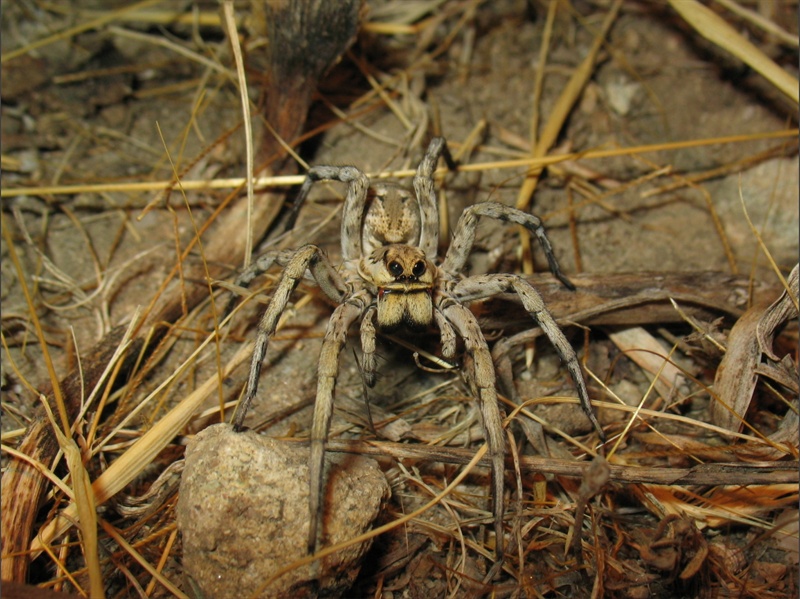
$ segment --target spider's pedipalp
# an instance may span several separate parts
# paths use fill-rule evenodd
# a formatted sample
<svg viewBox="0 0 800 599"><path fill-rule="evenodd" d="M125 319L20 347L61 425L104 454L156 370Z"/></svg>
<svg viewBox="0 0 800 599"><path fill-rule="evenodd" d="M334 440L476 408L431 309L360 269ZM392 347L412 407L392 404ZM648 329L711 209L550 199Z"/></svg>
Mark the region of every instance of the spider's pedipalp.
<svg viewBox="0 0 800 599"><path fill-rule="evenodd" d="M308 552L313 553L316 547L318 524L322 514L320 509L323 493L324 454L333 408L335 383L339 368L339 355L346 341L348 329L357 320L364 310L352 297L351 300L338 306L333 312L327 328L319 358L316 400L314 406L311 436L311 450L309 466L310 474Z"/></svg>
<svg viewBox="0 0 800 599"><path fill-rule="evenodd" d="M483 216L506 222L512 222L523 226L535 236L541 245L547 259L551 271L569 290L575 290L574 286L561 271L549 240L546 235L540 219L533 215L509 206L495 202L485 202L467 207L462 214L457 224L455 233L441 269L453 277L461 272L465 265L474 244L476 230L479 217Z"/></svg>
<svg viewBox="0 0 800 599"><path fill-rule="evenodd" d="M362 364L361 364L364 380L368 387L373 387L375 383L376 363L375 355L376 349L376 334L375 319L377 311L377 307L374 304L367 309L362 318L360 329L360 339L362 350Z"/></svg>
<svg viewBox="0 0 800 599"><path fill-rule="evenodd" d="M503 559L504 549L503 519L504 513L504 470L505 442L497 394L494 366L488 347L477 320L470 310L458 302L449 302L441 308L444 316L453 326L464 341L466 351L472 359L473 372L468 374L468 379L478 400L490 459L492 463L493 499L493 512L496 537L496 557L499 562Z"/></svg>
<svg viewBox="0 0 800 599"><path fill-rule="evenodd" d="M336 301L341 301L344 295L345 285L338 272L334 269L321 249L313 245L306 245L292 254L278 283L268 306L259 322L245 394L240 402L234 415L233 423L236 430L242 430L246 414L257 391L259 376L270 338L275 331L278 320L288 304L291 294L308 270L322 290Z"/></svg>
<svg viewBox="0 0 800 599"><path fill-rule="evenodd" d="M456 348L456 334L452 325L444 315L439 307L435 307L433 312L434 320L440 332L440 341L442 348L442 356L447 359L451 359L455 356Z"/></svg>
<svg viewBox="0 0 800 599"><path fill-rule="evenodd" d="M593 411L584 379L576 353L558 326L554 318L547 309L541 296L532 285L518 275L504 274L491 274L467 278L459 282L454 288L453 294L457 299L473 301L512 291L517 294L526 310L545 333L569 371L577 390L581 407L602 440L605 441L605 434Z"/></svg>

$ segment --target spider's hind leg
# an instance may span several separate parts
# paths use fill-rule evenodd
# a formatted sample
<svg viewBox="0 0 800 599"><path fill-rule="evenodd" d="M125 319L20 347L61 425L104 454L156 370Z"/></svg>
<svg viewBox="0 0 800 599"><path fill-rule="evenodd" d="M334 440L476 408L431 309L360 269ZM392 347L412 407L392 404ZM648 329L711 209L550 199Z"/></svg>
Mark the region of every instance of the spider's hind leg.
<svg viewBox="0 0 800 599"><path fill-rule="evenodd" d="M431 178L438 162L439 158L443 159L450 170L456 170L457 166L451 154L445 138L443 137L434 137L431 141L417 169L416 178Z"/></svg>
<svg viewBox="0 0 800 599"><path fill-rule="evenodd" d="M419 248L433 260L436 256L438 247L439 225L439 218L437 198L433 177L439 158L442 157L450 170L456 170L457 166L450 153L445 138L441 137L435 137L431 141L417 169L413 182L413 186L419 203L421 227Z"/></svg>
<svg viewBox="0 0 800 599"><path fill-rule="evenodd" d="M275 264L284 267L295 253L295 250L272 250L261 255L237 276L233 284L236 287L248 288L251 282L257 277L266 272ZM239 297L237 293L232 291L231 296L227 304L223 313L223 318L227 317L232 311Z"/></svg>

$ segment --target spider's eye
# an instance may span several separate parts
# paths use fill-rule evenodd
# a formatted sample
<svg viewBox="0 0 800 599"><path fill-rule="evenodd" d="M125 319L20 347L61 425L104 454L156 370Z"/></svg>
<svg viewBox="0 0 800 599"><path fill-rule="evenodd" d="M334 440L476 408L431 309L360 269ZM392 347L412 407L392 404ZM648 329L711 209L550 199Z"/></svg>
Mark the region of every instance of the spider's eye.
<svg viewBox="0 0 800 599"><path fill-rule="evenodd" d="M420 260L415 263L412 268L412 273L414 277L419 277L426 272L426 266L425 262Z"/></svg>
<svg viewBox="0 0 800 599"><path fill-rule="evenodd" d="M395 261L391 261L387 266L389 271L393 276L397 277L403 274L403 269L402 265Z"/></svg>

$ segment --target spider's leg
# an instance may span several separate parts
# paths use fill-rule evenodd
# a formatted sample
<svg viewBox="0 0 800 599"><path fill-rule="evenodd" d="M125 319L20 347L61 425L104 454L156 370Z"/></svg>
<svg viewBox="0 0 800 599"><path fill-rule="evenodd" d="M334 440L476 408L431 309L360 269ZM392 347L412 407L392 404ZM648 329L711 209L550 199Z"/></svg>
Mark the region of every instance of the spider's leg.
<svg viewBox="0 0 800 599"><path fill-rule="evenodd" d="M541 222L536 216L506 205L494 202L485 202L467 207L459 219L454 236L442 266L442 270L453 277L462 271L474 244L476 230L479 217L483 216L496 219L505 222L512 222L523 226L535 235L543 249L551 271L568 289L575 290L574 286L561 271Z"/></svg>
<svg viewBox="0 0 800 599"><path fill-rule="evenodd" d="M270 269L274 263L284 268L294 254L295 250L272 250L261 255L237 276L234 282L234 286L247 288L254 279ZM223 318L227 317L233 309L238 299L238 294L232 293L230 298L223 313Z"/></svg>
<svg viewBox="0 0 800 599"><path fill-rule="evenodd" d="M493 512L495 523L496 545L496 557L498 561L503 560L504 550L503 519L504 515L504 466L505 444L496 388L494 367L488 347L475 316L465 307L456 301L448 301L446 305L441 306L442 313L464 340L466 350L472 359L473 371L469 379L475 387L474 391L479 403L490 459L492 463L493 497Z"/></svg>
<svg viewBox="0 0 800 599"><path fill-rule="evenodd" d="M312 169L308 171L308 172L292 204L288 218L284 230L288 232L293 229L299 215L299 213L314 183L322 178L315 177L312 173Z"/></svg>
<svg viewBox="0 0 800 599"><path fill-rule="evenodd" d="M238 406L234 415L233 423L236 430L242 430L246 414L257 391L261 368L267 350L269 339L274 332L281 314L285 309L293 291L308 269L321 288L335 301L340 302L344 296L345 284L319 247L308 245L296 251L288 261L267 308L259 322L250 367L245 394Z"/></svg>
<svg viewBox="0 0 800 599"><path fill-rule="evenodd" d="M503 337L496 342L492 349L492 355L500 390L517 406L522 406L523 402L514 382L512 364L508 354L520 335L515 335L511 337ZM522 412L519 422L526 436L531 444L541 456L553 456L547 442L541 423L525 416ZM542 333L540 329L530 329L523 332L523 334L530 335L533 340L532 333Z"/></svg>
<svg viewBox="0 0 800 599"><path fill-rule="evenodd" d="M435 308L433 312L434 320L440 331L440 340L442 348L442 356L447 359L454 358L456 347L456 334L451 323L446 318L439 308Z"/></svg>
<svg viewBox="0 0 800 599"><path fill-rule="evenodd" d="M436 190L434 184L433 175L440 157L444 158L449 169L455 170L456 166L447 146L446 141L443 137L437 137L432 139L417 169L413 182L414 189L419 203L421 226L419 247L431 260L436 258L438 246L439 220Z"/></svg>
<svg viewBox="0 0 800 599"><path fill-rule="evenodd" d="M293 227L300 209L314 183L321 180L337 180L348 184L343 211L341 232L342 256L345 261L358 258L361 254L360 240L362 223L369 186L369 179L365 174L355 167L349 166L340 167L336 166L316 166L309 169L305 180L293 203L291 215L287 224L287 230Z"/></svg>
<svg viewBox="0 0 800 599"><path fill-rule="evenodd" d="M533 286L520 276L505 274L491 274L467 278L457 283L452 294L462 301L471 301L507 292L514 292L519 296L524 307L545 333L555 348L559 356L566 366L577 389L581 407L603 441L607 438L593 411L579 361L574 350L547 309L542 298Z"/></svg>
<svg viewBox="0 0 800 599"><path fill-rule="evenodd" d="M362 319L360 329L360 339L362 350L362 369L365 383L369 387L373 387L375 383L376 363L375 355L376 349L376 329L374 319L377 313L377 307L373 304L365 312Z"/></svg>
<svg viewBox="0 0 800 599"><path fill-rule="evenodd" d="M333 408L335 382L339 368L339 354L345 343L348 329L364 310L357 303L349 301L338 306L332 315L327 328L319 359L316 401L314 408L311 435L309 512L310 516L308 542L308 552L313 553L316 547L318 524L321 516L320 509L322 503L323 485L324 454Z"/></svg>

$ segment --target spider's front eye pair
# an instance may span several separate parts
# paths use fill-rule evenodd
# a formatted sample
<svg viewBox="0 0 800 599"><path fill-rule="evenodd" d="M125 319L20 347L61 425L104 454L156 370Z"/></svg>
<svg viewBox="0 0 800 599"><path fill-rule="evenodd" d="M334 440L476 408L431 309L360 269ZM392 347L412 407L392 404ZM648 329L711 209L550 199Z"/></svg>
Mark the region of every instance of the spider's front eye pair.
<svg viewBox="0 0 800 599"><path fill-rule="evenodd" d="M390 273L395 277L399 277L404 274L404 269L402 265L396 261L392 261L387 266ZM419 260L413 264L411 272L412 276L419 277L425 273L426 269L425 261Z"/></svg>

